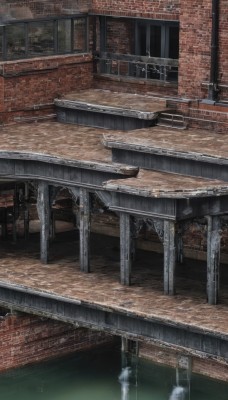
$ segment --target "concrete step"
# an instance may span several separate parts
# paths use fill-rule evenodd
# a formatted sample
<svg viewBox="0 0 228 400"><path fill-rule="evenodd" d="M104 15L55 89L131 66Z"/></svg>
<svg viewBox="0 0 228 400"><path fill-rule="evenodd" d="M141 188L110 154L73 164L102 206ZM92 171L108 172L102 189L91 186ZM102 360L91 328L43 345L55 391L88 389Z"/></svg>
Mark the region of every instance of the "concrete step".
<svg viewBox="0 0 228 400"><path fill-rule="evenodd" d="M151 96L114 92L106 90L94 89L80 91L67 95L60 99L55 99L55 104L57 112L57 118L58 122L70 123L115 130L130 130L150 127L155 125L161 112L169 111L166 105L166 100L155 98Z"/></svg>
<svg viewBox="0 0 228 400"><path fill-rule="evenodd" d="M176 173L184 175L202 177L212 179L218 179L228 182L228 136L197 129L180 129L157 126L151 128L143 129L137 132L133 131L128 132L123 135L116 135L108 132L104 134L103 144L112 150L112 161L120 163L126 163L129 165L136 165L140 168L168 172Z"/></svg>

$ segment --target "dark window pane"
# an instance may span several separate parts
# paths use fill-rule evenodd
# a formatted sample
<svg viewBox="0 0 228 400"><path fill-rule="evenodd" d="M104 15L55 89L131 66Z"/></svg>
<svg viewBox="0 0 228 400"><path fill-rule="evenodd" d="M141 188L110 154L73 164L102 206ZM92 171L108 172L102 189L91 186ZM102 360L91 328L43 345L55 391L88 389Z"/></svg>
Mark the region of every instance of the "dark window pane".
<svg viewBox="0 0 228 400"><path fill-rule="evenodd" d="M54 53L54 28L53 21L44 21L46 22L41 22L29 23L28 42L28 52L30 56L37 56L50 55Z"/></svg>
<svg viewBox="0 0 228 400"><path fill-rule="evenodd" d="M67 53L71 52L71 20L69 19L65 19L63 20L59 20L58 23L58 53Z"/></svg>
<svg viewBox="0 0 228 400"><path fill-rule="evenodd" d="M169 52L168 57L174 59L178 59L179 57L179 28L177 27L170 27L169 30Z"/></svg>
<svg viewBox="0 0 228 400"><path fill-rule="evenodd" d="M85 52L87 49L86 43L87 39L87 32L86 19L84 18L79 18L74 20L74 31L73 50L75 52Z"/></svg>
<svg viewBox="0 0 228 400"><path fill-rule="evenodd" d="M144 25L139 25L138 28L138 50L137 54L140 55L145 56L146 54L146 26Z"/></svg>
<svg viewBox="0 0 228 400"><path fill-rule="evenodd" d="M153 57L161 57L161 26L150 26L150 56Z"/></svg>
<svg viewBox="0 0 228 400"><path fill-rule="evenodd" d="M25 49L25 24L16 24L14 25L8 25L5 27L6 31L6 56L8 60L15 59L24 58L26 54Z"/></svg>

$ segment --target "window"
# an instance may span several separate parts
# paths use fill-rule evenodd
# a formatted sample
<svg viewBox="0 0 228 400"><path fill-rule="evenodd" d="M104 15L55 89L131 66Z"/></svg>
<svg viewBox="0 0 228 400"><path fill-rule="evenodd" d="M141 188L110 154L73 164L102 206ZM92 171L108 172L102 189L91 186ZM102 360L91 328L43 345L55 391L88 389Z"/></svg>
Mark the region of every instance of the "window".
<svg viewBox="0 0 228 400"><path fill-rule="evenodd" d="M10 60L28 58L53 55L56 54L79 53L87 51L87 17L70 17L68 18L64 18L44 20L31 20L23 22L14 22L10 23L5 26L0 26L0 60Z"/></svg>
<svg viewBox="0 0 228 400"><path fill-rule="evenodd" d="M54 25L53 20L49 22L34 22L28 24L28 53L29 57L50 55L54 54Z"/></svg>
<svg viewBox="0 0 228 400"><path fill-rule="evenodd" d="M144 73L147 78L164 80L175 81L177 80L178 69L176 61L179 57L179 28L178 23L166 21L138 21L136 24L136 55L143 56L153 59L149 65L141 67L141 78ZM158 60L155 59L170 59L166 61Z"/></svg>
<svg viewBox="0 0 228 400"><path fill-rule="evenodd" d="M25 31L25 26L24 22L19 24L11 25L7 25L5 28L6 51L6 58L9 60L21 58L23 58L26 56L26 52L25 48L26 46Z"/></svg>

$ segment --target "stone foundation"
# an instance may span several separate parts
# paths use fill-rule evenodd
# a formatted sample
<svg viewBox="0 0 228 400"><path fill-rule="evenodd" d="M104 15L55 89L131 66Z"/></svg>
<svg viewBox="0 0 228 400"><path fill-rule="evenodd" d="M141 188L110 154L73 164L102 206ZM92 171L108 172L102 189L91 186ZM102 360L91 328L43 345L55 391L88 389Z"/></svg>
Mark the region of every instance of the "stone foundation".
<svg viewBox="0 0 228 400"><path fill-rule="evenodd" d="M2 311L0 319L0 372L13 368L21 367L27 364L35 363L61 356L78 351L84 350L109 343L113 342L113 336L83 328L76 328L70 325L62 323L58 321L51 320L30 315L17 315L5 314Z"/></svg>
<svg viewBox="0 0 228 400"><path fill-rule="evenodd" d="M180 362L181 357L188 357L188 355L174 349L147 343L139 343L139 357L145 358L150 360L156 363L166 365L171 367L176 368ZM194 356L189 356L190 357L192 372L206 376L223 381L228 382L228 363L224 362L217 362L213 360L206 358L202 358Z"/></svg>

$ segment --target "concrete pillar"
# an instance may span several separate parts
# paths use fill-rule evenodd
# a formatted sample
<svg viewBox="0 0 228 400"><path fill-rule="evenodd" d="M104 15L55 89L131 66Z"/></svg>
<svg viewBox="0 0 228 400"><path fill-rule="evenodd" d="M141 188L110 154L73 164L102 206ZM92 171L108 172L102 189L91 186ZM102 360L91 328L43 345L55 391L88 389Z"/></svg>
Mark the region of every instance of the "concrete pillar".
<svg viewBox="0 0 228 400"><path fill-rule="evenodd" d="M44 265L48 263L49 253L49 243L50 221L50 207L49 190L49 186L47 182L41 181L38 185L38 189L37 206L40 222L40 257L41 261Z"/></svg>
<svg viewBox="0 0 228 400"><path fill-rule="evenodd" d="M207 219L208 223L207 236L207 295L209 304L214 305L218 303L219 292L220 268L220 216L208 216Z"/></svg>
<svg viewBox="0 0 228 400"><path fill-rule="evenodd" d="M132 230L131 217L129 214L120 212L120 217L120 278L121 284L130 286L131 273L132 261Z"/></svg>
<svg viewBox="0 0 228 400"><path fill-rule="evenodd" d="M176 259L175 234L175 222L173 221L164 221L164 293L168 295L174 295L175 293L175 273Z"/></svg>
<svg viewBox="0 0 228 400"><path fill-rule="evenodd" d="M80 267L82 272L86 272L86 273L90 272L90 195L88 190L83 188L80 188Z"/></svg>

